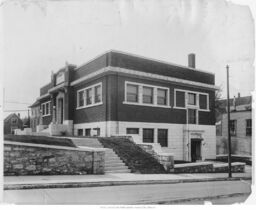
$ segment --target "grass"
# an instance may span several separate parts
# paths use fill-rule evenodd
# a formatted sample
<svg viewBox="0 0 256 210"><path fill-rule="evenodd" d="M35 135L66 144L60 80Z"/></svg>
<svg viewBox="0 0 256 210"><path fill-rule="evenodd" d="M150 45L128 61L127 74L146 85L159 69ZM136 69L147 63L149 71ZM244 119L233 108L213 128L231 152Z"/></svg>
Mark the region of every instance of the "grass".
<svg viewBox="0 0 256 210"><path fill-rule="evenodd" d="M24 135L4 135L4 140L7 141L5 140L16 142L29 143L38 144L42 144L59 146L76 147L74 143L69 139L67 138L61 138L44 136L40 136Z"/></svg>
<svg viewBox="0 0 256 210"><path fill-rule="evenodd" d="M155 174L166 173L166 172L163 166L153 157L148 153L146 152L133 142L125 138L116 138L118 137L113 138L109 137L111 138L98 138L98 139L102 145L106 148L110 148L114 150L116 154L120 157L131 170L131 172L135 173L150 174Z"/></svg>

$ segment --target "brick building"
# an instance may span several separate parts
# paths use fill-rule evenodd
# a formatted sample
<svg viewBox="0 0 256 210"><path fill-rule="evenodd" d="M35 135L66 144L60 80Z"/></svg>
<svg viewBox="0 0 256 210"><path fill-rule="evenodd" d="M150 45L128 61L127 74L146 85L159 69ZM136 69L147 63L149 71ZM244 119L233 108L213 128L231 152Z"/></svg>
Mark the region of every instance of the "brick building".
<svg viewBox="0 0 256 210"><path fill-rule="evenodd" d="M195 69L195 55L190 53L188 61L189 67L182 66L115 51L109 51L81 66L67 65L51 76L51 82L40 89L40 96L37 100L40 105L40 123L37 127L37 131L48 132L53 135L66 134L85 136L97 135L102 136L135 134L139 135L142 142L158 142L164 148L174 153L176 159L185 160L192 160L210 158L215 158L216 151L214 97L216 88L214 74Z"/></svg>

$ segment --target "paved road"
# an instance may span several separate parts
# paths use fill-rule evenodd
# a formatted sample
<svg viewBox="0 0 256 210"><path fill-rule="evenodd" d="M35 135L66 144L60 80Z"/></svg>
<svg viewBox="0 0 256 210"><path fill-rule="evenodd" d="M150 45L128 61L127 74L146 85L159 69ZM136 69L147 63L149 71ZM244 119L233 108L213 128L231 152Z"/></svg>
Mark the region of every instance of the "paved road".
<svg viewBox="0 0 256 210"><path fill-rule="evenodd" d="M220 181L218 182L205 182L173 184L162 184L140 185L121 186L99 187L77 188L40 189L24 190L8 190L4 191L4 200L6 203L27 204L89 204L102 205L107 204L111 205L118 204L128 205L131 204L135 205L140 204L167 204L179 199L185 199L226 195L238 193L245 193L249 194L251 191L251 181Z"/></svg>

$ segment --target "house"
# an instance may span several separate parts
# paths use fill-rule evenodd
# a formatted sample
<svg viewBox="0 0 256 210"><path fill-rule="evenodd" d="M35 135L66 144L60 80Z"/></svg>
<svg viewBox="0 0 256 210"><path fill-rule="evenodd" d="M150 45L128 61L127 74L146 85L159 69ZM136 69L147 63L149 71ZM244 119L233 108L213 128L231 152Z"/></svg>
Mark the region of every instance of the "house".
<svg viewBox="0 0 256 210"><path fill-rule="evenodd" d="M68 64L57 72L52 74L50 83L40 88L40 97L36 98L40 105L40 123L37 127L37 132L48 132L52 135L68 134L82 136L138 135L142 142L159 143L165 149L174 153L176 159L192 161L216 157L216 146L214 98L216 88L214 74L200 70L195 68L195 54L189 54L188 59L188 66L183 66L116 51L109 51L78 67Z"/></svg>
<svg viewBox="0 0 256 210"><path fill-rule="evenodd" d="M17 129L23 129L23 123L21 119L20 118L20 114L12 113L8 115L4 120L4 134L14 134L14 130Z"/></svg>
<svg viewBox="0 0 256 210"><path fill-rule="evenodd" d="M231 150L233 154L242 155L251 155L252 153L252 108L251 110L252 104L252 97L250 96L241 97L239 92L237 97L230 99L230 132L232 144L232 150ZM216 127L217 135L217 154L227 154L227 140L228 132L227 109L227 100L219 100L220 107L220 111L221 110L216 118L217 123Z"/></svg>

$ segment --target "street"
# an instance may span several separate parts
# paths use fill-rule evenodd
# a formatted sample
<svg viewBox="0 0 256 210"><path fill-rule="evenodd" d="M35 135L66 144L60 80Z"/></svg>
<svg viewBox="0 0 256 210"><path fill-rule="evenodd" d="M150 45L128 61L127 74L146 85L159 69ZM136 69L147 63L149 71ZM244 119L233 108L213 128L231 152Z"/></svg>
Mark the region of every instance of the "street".
<svg viewBox="0 0 256 210"><path fill-rule="evenodd" d="M119 205L160 204L183 204L181 203L176 201L185 199L183 203L188 204L203 203L203 200L193 201L193 199L202 198L209 198L205 200L213 200L213 203L218 204L218 200L223 203L230 203L238 201L243 202L250 193L251 191L251 181L217 181L213 182L197 182L191 183L169 184L159 184L137 185L110 186L106 187L69 188L40 189L22 190L8 190L4 191L4 203L27 204L80 204L109 205ZM227 195L233 195L231 199L226 200L221 197L227 197ZM214 198L220 195L219 199ZM237 199L235 199L238 194Z"/></svg>

